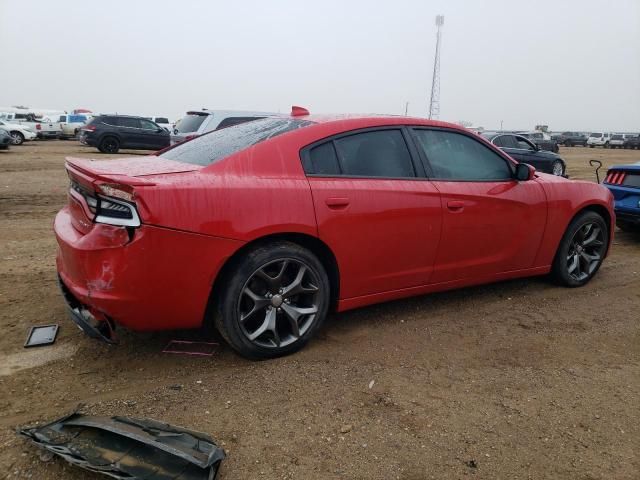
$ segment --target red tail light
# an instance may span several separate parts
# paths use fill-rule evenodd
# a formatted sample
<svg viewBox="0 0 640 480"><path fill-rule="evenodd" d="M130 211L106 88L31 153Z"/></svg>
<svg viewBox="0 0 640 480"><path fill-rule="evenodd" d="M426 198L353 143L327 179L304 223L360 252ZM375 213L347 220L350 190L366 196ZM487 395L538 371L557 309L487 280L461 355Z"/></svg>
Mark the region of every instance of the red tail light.
<svg viewBox="0 0 640 480"><path fill-rule="evenodd" d="M626 172L620 171L612 171L608 172L606 177L604 183L616 185L620 185L623 183L626 176Z"/></svg>
<svg viewBox="0 0 640 480"><path fill-rule="evenodd" d="M41 128L41 124L37 123L39 124L36 124L36 130L41 130L42 126Z"/></svg>
<svg viewBox="0 0 640 480"><path fill-rule="evenodd" d="M85 130L90 131L94 131L96 130L96 126L94 125L88 125L82 128Z"/></svg>

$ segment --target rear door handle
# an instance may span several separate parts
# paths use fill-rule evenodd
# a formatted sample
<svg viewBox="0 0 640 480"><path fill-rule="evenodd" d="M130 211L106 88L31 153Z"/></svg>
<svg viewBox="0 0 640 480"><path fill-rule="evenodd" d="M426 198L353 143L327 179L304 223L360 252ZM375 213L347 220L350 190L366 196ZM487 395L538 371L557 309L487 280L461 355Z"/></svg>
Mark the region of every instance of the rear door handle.
<svg viewBox="0 0 640 480"><path fill-rule="evenodd" d="M349 205L350 201L348 198L344 197L330 197L325 200L326 205L330 208L334 209L338 209L347 207Z"/></svg>
<svg viewBox="0 0 640 480"><path fill-rule="evenodd" d="M447 204L447 208L451 211L456 212L460 212L464 210L465 204L463 201L448 201Z"/></svg>

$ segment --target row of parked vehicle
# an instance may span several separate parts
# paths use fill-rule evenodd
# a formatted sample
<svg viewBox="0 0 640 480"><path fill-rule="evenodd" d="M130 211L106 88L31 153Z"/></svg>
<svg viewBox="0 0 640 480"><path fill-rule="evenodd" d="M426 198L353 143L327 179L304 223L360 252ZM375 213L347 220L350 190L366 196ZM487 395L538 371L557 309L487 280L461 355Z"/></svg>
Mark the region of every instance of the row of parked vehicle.
<svg viewBox="0 0 640 480"><path fill-rule="evenodd" d="M593 148L599 146L605 148L618 148L633 149L640 148L640 135L637 133L621 133L599 132L593 132L588 134L577 132L563 132L558 134L554 134L550 137L558 143L567 147L580 146L586 146Z"/></svg>

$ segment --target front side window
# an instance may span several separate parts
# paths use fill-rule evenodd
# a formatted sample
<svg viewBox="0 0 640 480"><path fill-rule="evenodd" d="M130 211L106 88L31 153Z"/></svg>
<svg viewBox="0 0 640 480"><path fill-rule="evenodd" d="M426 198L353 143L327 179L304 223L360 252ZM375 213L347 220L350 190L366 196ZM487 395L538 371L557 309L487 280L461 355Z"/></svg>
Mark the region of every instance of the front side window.
<svg viewBox="0 0 640 480"><path fill-rule="evenodd" d="M515 136L515 141L517 145L515 148L517 148L525 150L535 150L535 148L534 144L530 142L527 138L519 136Z"/></svg>
<svg viewBox="0 0 640 480"><path fill-rule="evenodd" d="M353 176L400 178L415 177L411 156L402 133L400 129L387 129L376 131L364 132L338 138L334 141L343 175Z"/></svg>
<svg viewBox="0 0 640 480"><path fill-rule="evenodd" d="M237 125L219 130L212 131L170 149L161 154L161 158L187 163L205 166L212 164L229 156L266 140L296 129L305 127L314 123L309 121L282 117L284 118L267 118Z"/></svg>
<svg viewBox="0 0 640 480"><path fill-rule="evenodd" d="M159 127L154 123L148 120L139 120L140 122L141 128L147 130L157 130Z"/></svg>
<svg viewBox="0 0 640 480"><path fill-rule="evenodd" d="M592 138L600 138L602 137L602 133L591 133L590 136Z"/></svg>
<svg viewBox="0 0 640 480"><path fill-rule="evenodd" d="M473 181L507 180L512 178L512 170L507 161L489 148L478 141L466 135L450 131L415 129L414 132L420 145L423 149L433 172L433 178L448 180Z"/></svg>

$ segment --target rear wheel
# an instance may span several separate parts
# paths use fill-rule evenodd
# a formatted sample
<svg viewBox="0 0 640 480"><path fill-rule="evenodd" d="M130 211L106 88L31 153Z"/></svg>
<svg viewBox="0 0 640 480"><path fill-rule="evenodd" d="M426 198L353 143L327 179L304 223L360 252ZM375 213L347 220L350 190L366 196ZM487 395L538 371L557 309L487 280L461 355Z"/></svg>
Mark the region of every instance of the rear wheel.
<svg viewBox="0 0 640 480"><path fill-rule="evenodd" d="M566 140L564 144L564 146L568 147L572 147L573 145L572 141L568 140Z"/></svg>
<svg viewBox="0 0 640 480"><path fill-rule="evenodd" d="M272 358L292 353L303 347L316 332L326 317L330 299L329 281L325 269L315 255L296 244L288 242L276 242L251 251L240 260L225 280L224 288L215 301L214 322L217 329L229 344L241 355L251 359L261 359Z"/></svg>
<svg viewBox="0 0 640 480"><path fill-rule="evenodd" d="M589 282L597 272L601 265L608 247L609 237L607 224L601 215L592 211L586 211L579 214L569 225L561 241L552 266L552 276L558 283L570 287L579 287Z"/></svg>
<svg viewBox="0 0 640 480"><path fill-rule="evenodd" d="M23 134L21 132L17 131L12 131L10 133L12 144L16 145L20 145L24 142L25 138Z"/></svg>
<svg viewBox="0 0 640 480"><path fill-rule="evenodd" d="M605 143L603 147L605 148L609 148L610 147L610 143L608 141L606 142Z"/></svg>
<svg viewBox="0 0 640 480"><path fill-rule="evenodd" d="M120 147L120 143L117 138L110 136L106 136L108 137L103 138L99 144L98 148L100 152L105 153L114 154L118 152Z"/></svg>

